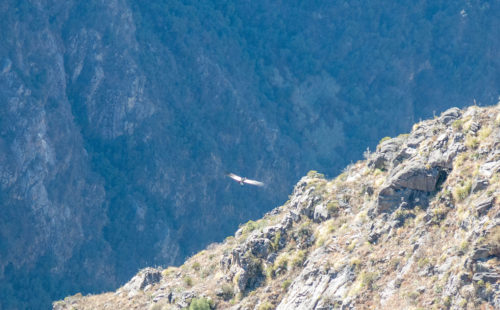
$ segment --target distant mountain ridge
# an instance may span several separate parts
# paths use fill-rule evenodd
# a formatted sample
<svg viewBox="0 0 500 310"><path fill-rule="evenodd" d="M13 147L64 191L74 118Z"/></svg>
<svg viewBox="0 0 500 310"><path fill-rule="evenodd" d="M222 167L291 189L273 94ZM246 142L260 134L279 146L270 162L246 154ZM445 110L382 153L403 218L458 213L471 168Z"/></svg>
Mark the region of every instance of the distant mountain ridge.
<svg viewBox="0 0 500 310"><path fill-rule="evenodd" d="M0 308L5 309L39 308L73 292L98 292L118 287L144 266L178 264L211 242L222 240L242 223L259 217L284 200L298 179L312 168L332 177L351 161L359 159L368 146L372 149L380 138L409 130L410 124L453 106L465 106L476 100L481 105L496 104L499 93L499 1L426 1L422 2L304 1L165 1L114 0L110 1L7 0L0 3L0 201ZM240 188L223 177L226 170L248 175L271 185L262 189Z"/></svg>
<svg viewBox="0 0 500 310"><path fill-rule="evenodd" d="M244 224L235 234L219 244L213 244L190 258L180 267L143 269L127 283L115 292L84 296L78 294L53 303L53 310L76 309L259 309L429 309L499 309L500 300L500 102L496 107L481 108L474 106L464 110L453 108L446 111L439 117L414 124L412 132L381 142L374 153L366 153L366 160L349 165L336 179L327 179L317 171L311 171L298 182L287 202L266 214L262 219Z"/></svg>

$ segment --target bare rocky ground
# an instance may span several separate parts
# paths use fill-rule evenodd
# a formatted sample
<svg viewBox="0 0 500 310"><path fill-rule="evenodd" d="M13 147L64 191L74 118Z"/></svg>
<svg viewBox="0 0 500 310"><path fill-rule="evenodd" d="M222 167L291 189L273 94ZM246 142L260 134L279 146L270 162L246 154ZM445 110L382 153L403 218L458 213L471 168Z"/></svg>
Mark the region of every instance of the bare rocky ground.
<svg viewBox="0 0 500 310"><path fill-rule="evenodd" d="M181 267L145 268L116 292L84 296L78 294L53 303L53 309L260 309L500 309L500 105L488 108L470 107L466 110L450 109L438 117L415 124L411 133L381 141L374 153L366 152L366 159L346 167L343 173L333 180L325 179L322 174L312 171L298 182L287 202L268 213L261 220L248 222L222 243L212 245L190 258Z"/></svg>

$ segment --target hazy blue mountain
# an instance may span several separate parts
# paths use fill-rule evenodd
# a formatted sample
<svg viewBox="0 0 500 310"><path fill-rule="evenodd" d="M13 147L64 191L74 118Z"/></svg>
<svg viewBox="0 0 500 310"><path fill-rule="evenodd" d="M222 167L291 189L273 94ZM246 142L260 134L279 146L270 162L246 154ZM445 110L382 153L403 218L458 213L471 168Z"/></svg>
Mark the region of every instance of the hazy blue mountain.
<svg viewBox="0 0 500 310"><path fill-rule="evenodd" d="M417 1L370 3L363 1L153 1L115 0L111 1L7 0L0 3L0 220L0 297L2 309L35 307L78 291L85 293L112 289L128 280L141 266L177 264L207 244L231 234L241 222L254 219L286 200L294 183L311 168L333 176L349 162L359 159L367 146L374 146L381 137L407 131L415 121L454 106L496 103L499 95L500 5L498 1ZM266 188L242 187L223 176L226 170L267 182Z"/></svg>

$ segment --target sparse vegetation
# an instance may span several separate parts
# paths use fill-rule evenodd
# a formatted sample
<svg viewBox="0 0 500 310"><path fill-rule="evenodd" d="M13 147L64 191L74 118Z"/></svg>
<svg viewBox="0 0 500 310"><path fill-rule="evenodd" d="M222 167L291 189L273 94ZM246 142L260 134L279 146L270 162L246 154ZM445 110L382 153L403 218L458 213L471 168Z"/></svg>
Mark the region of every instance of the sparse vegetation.
<svg viewBox="0 0 500 310"><path fill-rule="evenodd" d="M279 230L274 237L273 239L272 246L275 251L277 251L279 249L279 245L281 238L281 233Z"/></svg>
<svg viewBox="0 0 500 310"><path fill-rule="evenodd" d="M300 250L296 252L291 261L292 266L295 267L299 267L302 265L306 258L306 251L304 250Z"/></svg>
<svg viewBox="0 0 500 310"><path fill-rule="evenodd" d="M387 137L383 137L379 142L379 145L386 141L390 140L392 138L388 136L385 136Z"/></svg>
<svg viewBox="0 0 500 310"><path fill-rule="evenodd" d="M285 290L287 290L288 289L292 282L290 279L285 279L287 280L283 281L282 285L282 289Z"/></svg>
<svg viewBox="0 0 500 310"><path fill-rule="evenodd" d="M467 135L465 142L465 146L470 149L475 149L479 146L479 142L480 142L478 138L472 135Z"/></svg>
<svg viewBox="0 0 500 310"><path fill-rule="evenodd" d="M285 254L281 254L276 260L274 264L274 271L285 271L288 269L288 265L289 259L288 254L284 253Z"/></svg>
<svg viewBox="0 0 500 310"><path fill-rule="evenodd" d="M360 276L362 287L365 287L370 290L375 289L374 283L376 280L378 276L379 275L375 272L367 272L363 271Z"/></svg>
<svg viewBox="0 0 500 310"><path fill-rule="evenodd" d="M478 133L478 137L479 137L481 141L483 141L488 137L489 137L492 131L492 128L490 127L484 127L480 129Z"/></svg>
<svg viewBox="0 0 500 310"><path fill-rule="evenodd" d="M454 199L459 202L462 201L469 196L471 190L472 184L473 183L469 180L468 180L461 186L459 186L455 187L453 194Z"/></svg>
<svg viewBox="0 0 500 310"><path fill-rule="evenodd" d="M175 273L178 269L177 267L168 267L168 268L162 271L162 275L165 277L167 277Z"/></svg>
<svg viewBox="0 0 500 310"><path fill-rule="evenodd" d="M244 226L243 224L242 234L247 234L258 228L258 224L254 221L253 220L249 220Z"/></svg>
<svg viewBox="0 0 500 310"><path fill-rule="evenodd" d="M444 219L449 211L447 207L441 205L433 210L432 213L433 214L432 219L434 223L438 223Z"/></svg>

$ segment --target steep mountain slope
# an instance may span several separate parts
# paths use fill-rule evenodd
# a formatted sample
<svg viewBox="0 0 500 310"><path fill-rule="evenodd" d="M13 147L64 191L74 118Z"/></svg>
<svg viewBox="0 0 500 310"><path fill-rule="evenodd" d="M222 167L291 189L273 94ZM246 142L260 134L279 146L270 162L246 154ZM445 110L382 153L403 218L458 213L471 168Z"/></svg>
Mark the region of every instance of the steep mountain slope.
<svg viewBox="0 0 500 310"><path fill-rule="evenodd" d="M0 2L0 307L4 309L37 308L71 292L95 292L117 288L143 266L177 264L212 241L221 240L242 222L259 217L285 198L293 184L311 168L333 175L383 136L409 130L408 124L454 105L463 106L475 98L482 104L496 104L500 82L499 1L425 1L387 2L293 1L211 1L64 0L8 0ZM270 185L262 190L234 187L223 176L225 169L261 179ZM222 227L213 230L214 222Z"/></svg>
<svg viewBox="0 0 500 310"><path fill-rule="evenodd" d="M84 296L79 294L54 303L54 309L197 309L417 309L498 309L500 305L500 104L489 108L471 107L463 111L455 108L446 111L440 117L414 124L412 132L381 142L374 153L366 154L367 159L348 166L339 176L331 180L313 170L301 179L285 204L269 212L257 222L250 221L222 243L212 245L190 258L180 267L142 269L131 281L113 293Z"/></svg>

